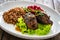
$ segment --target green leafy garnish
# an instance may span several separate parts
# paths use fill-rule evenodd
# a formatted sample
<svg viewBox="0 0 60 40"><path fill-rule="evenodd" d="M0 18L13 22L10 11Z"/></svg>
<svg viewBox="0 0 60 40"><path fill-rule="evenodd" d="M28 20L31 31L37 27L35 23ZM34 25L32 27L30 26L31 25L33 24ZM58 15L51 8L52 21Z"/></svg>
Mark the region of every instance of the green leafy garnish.
<svg viewBox="0 0 60 40"><path fill-rule="evenodd" d="M42 14L40 10L36 10L34 11L38 17L38 15L43 16L44 16L43 12Z"/></svg>

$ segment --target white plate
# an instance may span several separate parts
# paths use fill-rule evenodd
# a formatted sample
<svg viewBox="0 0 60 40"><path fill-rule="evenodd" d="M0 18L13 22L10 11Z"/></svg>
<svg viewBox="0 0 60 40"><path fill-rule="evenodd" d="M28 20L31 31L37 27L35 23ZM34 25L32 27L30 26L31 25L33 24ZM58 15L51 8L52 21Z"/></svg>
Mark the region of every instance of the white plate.
<svg viewBox="0 0 60 40"><path fill-rule="evenodd" d="M15 2L8 2L1 4L0 9L1 13L0 11L0 17L1 15L0 20L0 24L2 29L12 35L16 36L17 37L29 39L45 39L50 38L56 35L60 32L60 23L59 25L60 19L60 15L57 15L59 14L52 9L44 5L35 3L29 2L24 2L26 1L22 2L24 1L17 2L13 1ZM14 25L5 23L2 16L4 14L2 13L8 10L17 6L21 7L25 7L29 5L38 5L42 7L50 17L53 22L53 23L50 33L46 35L41 36L31 35L23 34L19 32L18 33L15 29L15 26Z"/></svg>

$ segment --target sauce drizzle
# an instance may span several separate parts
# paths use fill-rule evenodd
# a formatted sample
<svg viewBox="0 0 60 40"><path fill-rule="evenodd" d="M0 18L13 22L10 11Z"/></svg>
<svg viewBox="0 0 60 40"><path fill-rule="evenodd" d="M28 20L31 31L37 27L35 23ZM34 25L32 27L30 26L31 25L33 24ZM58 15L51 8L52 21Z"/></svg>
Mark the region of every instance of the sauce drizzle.
<svg viewBox="0 0 60 40"><path fill-rule="evenodd" d="M15 30L20 32L20 30L18 26L16 26Z"/></svg>

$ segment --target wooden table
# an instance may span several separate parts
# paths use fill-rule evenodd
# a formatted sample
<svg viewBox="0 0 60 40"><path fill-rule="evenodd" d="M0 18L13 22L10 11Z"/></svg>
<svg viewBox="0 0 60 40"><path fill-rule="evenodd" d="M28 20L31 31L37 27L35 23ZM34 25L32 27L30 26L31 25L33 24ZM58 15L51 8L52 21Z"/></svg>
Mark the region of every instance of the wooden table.
<svg viewBox="0 0 60 40"><path fill-rule="evenodd" d="M18 38L7 33L0 28L0 40L28 40L30 39L26 39ZM42 1L39 0L35 2L38 3L42 3L43 5L43 3L48 6L52 8L53 9L55 9L54 5L53 0L49 0L48 2L48 0L44 1L40 0ZM60 32L58 35L54 37L49 39L44 39L47 40L60 40ZM8 1L11 1L11 0L4 0L0 0L0 4L1 3ZM28 1L34 2L35 1L29 0ZM16 1L16 0L12 0L13 1ZM18 0L17 0L17 1L20 1ZM26 0L25 0L25 1L26 1Z"/></svg>

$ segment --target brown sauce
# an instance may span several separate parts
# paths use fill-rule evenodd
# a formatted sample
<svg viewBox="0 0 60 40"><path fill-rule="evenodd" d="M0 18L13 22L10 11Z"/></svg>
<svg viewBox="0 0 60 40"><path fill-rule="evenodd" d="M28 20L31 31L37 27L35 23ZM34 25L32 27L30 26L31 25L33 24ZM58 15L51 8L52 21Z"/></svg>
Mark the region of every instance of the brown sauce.
<svg viewBox="0 0 60 40"><path fill-rule="evenodd" d="M19 27L16 27L15 30L20 32L21 30L20 31Z"/></svg>

